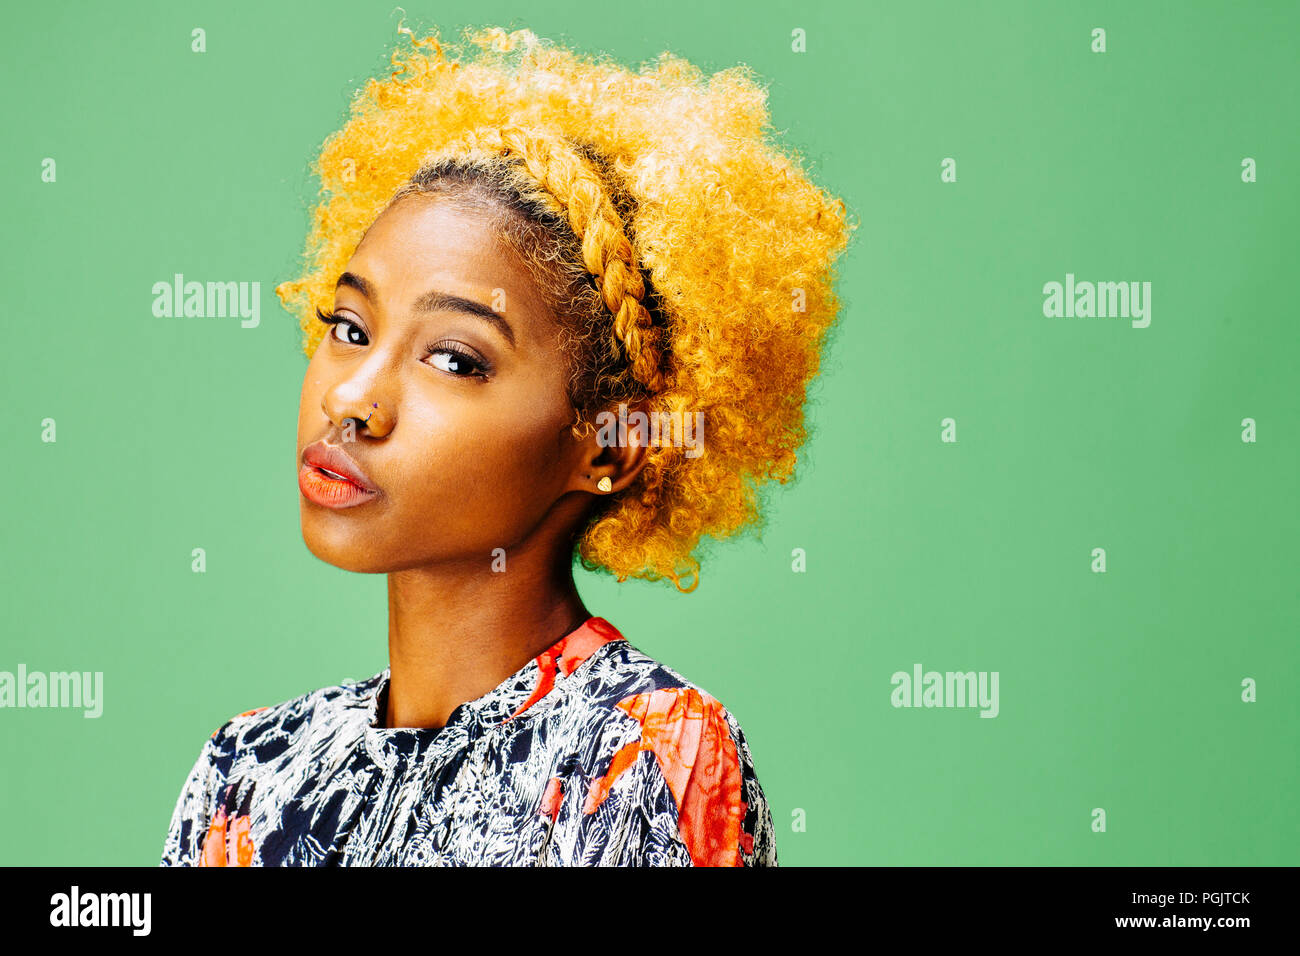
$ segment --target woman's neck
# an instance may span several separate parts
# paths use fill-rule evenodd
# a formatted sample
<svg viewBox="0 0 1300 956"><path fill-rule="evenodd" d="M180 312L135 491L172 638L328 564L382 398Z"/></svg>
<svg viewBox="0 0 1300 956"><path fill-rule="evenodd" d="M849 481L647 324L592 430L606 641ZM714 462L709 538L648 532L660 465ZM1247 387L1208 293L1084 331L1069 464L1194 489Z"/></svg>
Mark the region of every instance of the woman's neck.
<svg viewBox="0 0 1300 956"><path fill-rule="evenodd" d="M386 718L386 727L443 727L456 706L487 694L541 652L575 629L591 616L577 593L568 559L530 568L528 561L514 558L506 571L493 571L486 560L473 567L440 565L388 573L390 679Z"/></svg>

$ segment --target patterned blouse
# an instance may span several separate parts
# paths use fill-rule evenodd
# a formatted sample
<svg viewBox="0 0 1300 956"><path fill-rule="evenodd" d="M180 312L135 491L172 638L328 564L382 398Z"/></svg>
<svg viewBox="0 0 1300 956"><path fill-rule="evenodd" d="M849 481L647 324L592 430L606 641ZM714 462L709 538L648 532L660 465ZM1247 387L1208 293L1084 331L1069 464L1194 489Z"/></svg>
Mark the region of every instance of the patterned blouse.
<svg viewBox="0 0 1300 956"><path fill-rule="evenodd" d="M176 804L162 854L162 866L591 865L776 866L773 821L740 725L718 700L633 646L604 618L592 617L485 695L455 707L443 729L384 728L383 719L389 671L238 715L216 730L203 747Z"/></svg>

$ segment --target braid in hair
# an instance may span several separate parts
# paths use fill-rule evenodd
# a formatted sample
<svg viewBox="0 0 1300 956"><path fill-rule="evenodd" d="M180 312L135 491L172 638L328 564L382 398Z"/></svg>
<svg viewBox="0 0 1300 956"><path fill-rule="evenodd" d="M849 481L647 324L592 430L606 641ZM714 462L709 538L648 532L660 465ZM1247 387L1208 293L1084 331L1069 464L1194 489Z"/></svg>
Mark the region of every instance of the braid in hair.
<svg viewBox="0 0 1300 956"><path fill-rule="evenodd" d="M466 133L450 150L482 151L496 155L518 157L531 177L557 202L581 245L583 262L613 319L613 332L626 357L634 378L654 394L663 391L669 384L661 366L665 340L644 303L648 291L621 217L591 161L566 140L546 131L509 125L498 127L481 127Z"/></svg>

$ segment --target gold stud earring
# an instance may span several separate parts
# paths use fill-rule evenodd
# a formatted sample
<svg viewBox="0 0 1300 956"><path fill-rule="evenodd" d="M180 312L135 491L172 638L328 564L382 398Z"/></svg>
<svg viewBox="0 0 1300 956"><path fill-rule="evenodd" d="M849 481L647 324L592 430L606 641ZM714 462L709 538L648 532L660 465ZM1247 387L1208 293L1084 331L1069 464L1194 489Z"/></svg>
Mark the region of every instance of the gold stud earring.
<svg viewBox="0 0 1300 956"><path fill-rule="evenodd" d="M612 487L612 482L609 476L604 476L598 481L597 486L598 490L602 492L609 492Z"/></svg>

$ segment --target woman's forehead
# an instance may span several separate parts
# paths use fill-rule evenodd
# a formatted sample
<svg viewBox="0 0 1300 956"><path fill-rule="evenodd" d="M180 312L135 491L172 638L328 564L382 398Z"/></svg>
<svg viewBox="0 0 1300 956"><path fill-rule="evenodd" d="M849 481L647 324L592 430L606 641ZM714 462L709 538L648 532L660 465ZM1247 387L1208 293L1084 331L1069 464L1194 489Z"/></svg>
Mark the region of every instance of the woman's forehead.
<svg viewBox="0 0 1300 956"><path fill-rule="evenodd" d="M408 273L421 266L446 268L454 266L467 273L507 273L501 278L513 278L515 264L502 255L503 247L489 218L482 212L442 198L417 196L404 198L383 211L369 227L353 254L353 264L374 262L376 269L397 274Z"/></svg>
<svg viewBox="0 0 1300 956"><path fill-rule="evenodd" d="M366 233L345 268L345 275L362 278L366 297L378 299L389 307L409 307L433 291L470 298L511 317L517 325L552 325L554 319L528 269L501 239L491 217L484 211L439 197L414 196L403 198L380 214Z"/></svg>

